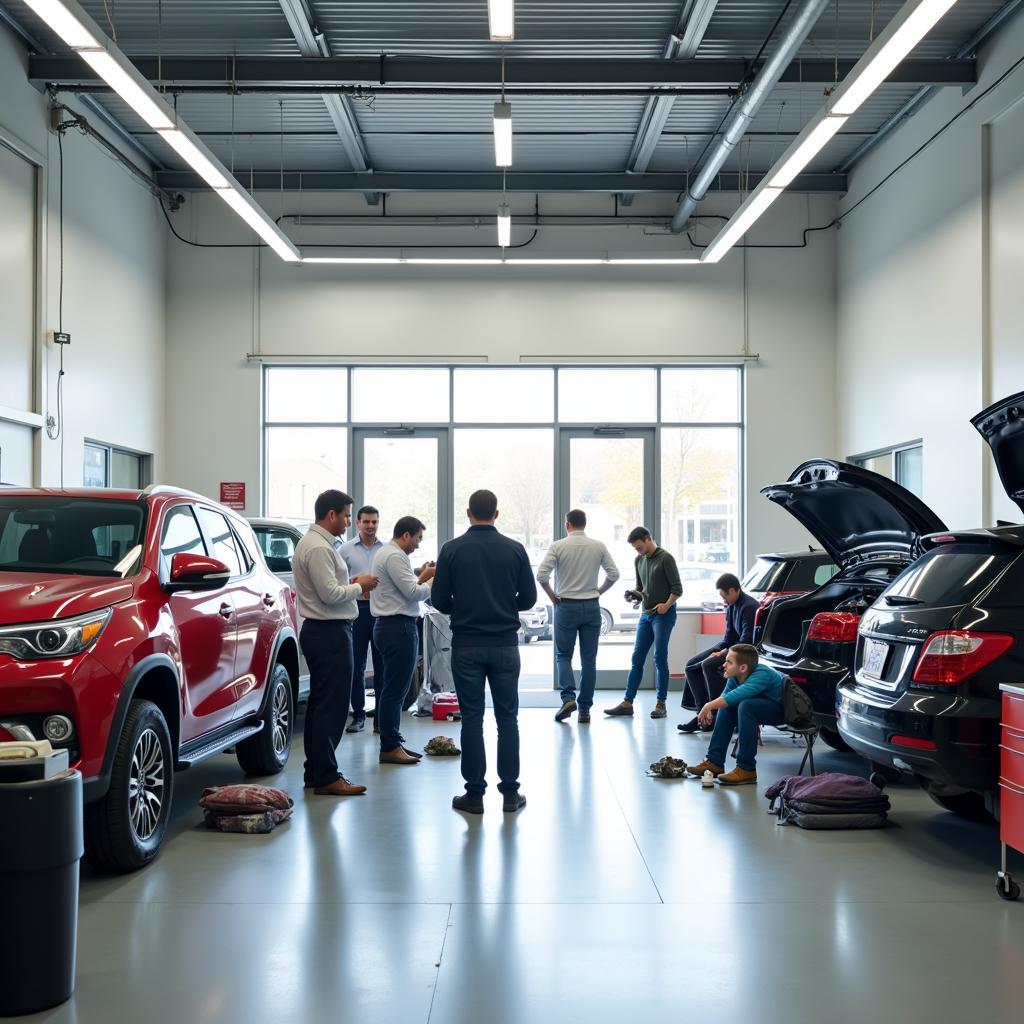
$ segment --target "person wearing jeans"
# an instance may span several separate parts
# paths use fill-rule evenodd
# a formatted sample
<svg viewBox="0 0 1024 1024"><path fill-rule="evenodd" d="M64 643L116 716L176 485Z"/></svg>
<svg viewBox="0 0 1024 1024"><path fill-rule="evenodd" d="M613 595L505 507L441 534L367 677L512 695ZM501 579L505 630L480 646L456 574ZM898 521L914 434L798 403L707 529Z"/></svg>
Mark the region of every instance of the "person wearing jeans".
<svg viewBox="0 0 1024 1024"><path fill-rule="evenodd" d="M553 603L557 675L563 703L554 720L564 722L578 707L580 724L589 723L596 678L596 662L601 622L600 596L618 580L620 573L604 543L586 536L586 513L574 508L566 516L567 536L552 544L538 569L537 580ZM571 663L578 636L580 647L581 669L579 699L577 705L575 678ZM598 576L603 568L605 580L598 587ZM555 578L555 588L550 584L552 572Z"/></svg>
<svg viewBox="0 0 1024 1024"><path fill-rule="evenodd" d="M631 717L634 712L633 704L642 679L648 655L653 645L656 676L656 702L651 718L665 718L669 678L668 655L669 638L677 617L675 605L682 593L682 586L674 556L656 545L649 531L644 527L636 527L627 539L637 552L635 563L636 581L633 590L625 592L627 600L643 601L643 612L637 625L632 660L623 701L605 711L605 715Z"/></svg>
<svg viewBox="0 0 1024 1024"><path fill-rule="evenodd" d="M784 676L769 666L759 664L757 650L752 645L738 644L730 648L725 657L724 673L728 681L722 695L702 706L698 717L702 724L715 720L705 760L687 769L690 773L700 778L708 770L722 785L742 785L756 783L756 754L759 725L778 725L784 723L783 694ZM724 769L729 743L738 728L737 767L727 774Z"/></svg>
<svg viewBox="0 0 1024 1024"><path fill-rule="evenodd" d="M497 496L485 489L471 494L467 514L471 525L463 535L443 545L438 558L432 593L433 607L450 617L452 636L451 666L461 711L461 765L466 791L452 800L453 810L478 814L484 811L483 797L486 787L486 760L483 733L485 685L489 683L498 730L498 772L504 812L518 812L527 802L519 790L518 682L520 663L518 646L519 612L533 607L537 598L536 586L526 550L521 544L501 535L493 525L498 517Z"/></svg>

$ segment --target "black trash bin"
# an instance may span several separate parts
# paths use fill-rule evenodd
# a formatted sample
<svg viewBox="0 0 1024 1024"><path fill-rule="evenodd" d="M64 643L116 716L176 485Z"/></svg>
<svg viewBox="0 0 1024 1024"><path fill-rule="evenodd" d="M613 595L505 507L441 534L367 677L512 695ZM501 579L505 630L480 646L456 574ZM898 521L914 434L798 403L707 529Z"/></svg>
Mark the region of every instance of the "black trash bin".
<svg viewBox="0 0 1024 1024"><path fill-rule="evenodd" d="M83 853L82 778L78 771L66 771L51 778L31 781L5 782L4 777L14 775L0 762L0 943L0 1017L38 1012L67 1001L74 991L77 935L79 863Z"/></svg>

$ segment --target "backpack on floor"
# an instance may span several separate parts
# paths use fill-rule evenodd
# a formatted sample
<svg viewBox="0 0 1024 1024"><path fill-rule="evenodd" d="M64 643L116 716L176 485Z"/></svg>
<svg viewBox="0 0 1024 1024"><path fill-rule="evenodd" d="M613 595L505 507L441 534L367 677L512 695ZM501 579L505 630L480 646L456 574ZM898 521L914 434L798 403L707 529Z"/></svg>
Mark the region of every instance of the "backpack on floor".
<svg viewBox="0 0 1024 1024"><path fill-rule="evenodd" d="M842 773L825 773L817 776L785 776L768 788L765 795L770 800L769 811L777 814L779 824L793 824L806 829L857 829L886 827L889 798L876 786L863 778Z"/></svg>
<svg viewBox="0 0 1024 1024"><path fill-rule="evenodd" d="M788 676L783 676L782 703L785 724L798 728L807 728L813 724L813 708L811 700L805 690Z"/></svg>

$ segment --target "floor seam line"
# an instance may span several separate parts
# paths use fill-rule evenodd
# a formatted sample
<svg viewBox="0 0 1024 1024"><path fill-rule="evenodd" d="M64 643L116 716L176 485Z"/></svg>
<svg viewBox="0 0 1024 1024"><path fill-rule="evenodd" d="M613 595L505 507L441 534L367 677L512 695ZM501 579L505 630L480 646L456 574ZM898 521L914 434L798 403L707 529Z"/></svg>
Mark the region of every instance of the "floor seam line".
<svg viewBox="0 0 1024 1024"><path fill-rule="evenodd" d="M444 954L453 911L453 904L449 902L444 934L442 940L441 948L435 972L435 978L426 1024L430 1024L437 992L441 967L442 967Z"/></svg>
<svg viewBox="0 0 1024 1024"><path fill-rule="evenodd" d="M661 905L665 905L665 900L659 888L633 829L626 814L607 767L605 767L604 771L617 805L639 855L643 863Z"/></svg>

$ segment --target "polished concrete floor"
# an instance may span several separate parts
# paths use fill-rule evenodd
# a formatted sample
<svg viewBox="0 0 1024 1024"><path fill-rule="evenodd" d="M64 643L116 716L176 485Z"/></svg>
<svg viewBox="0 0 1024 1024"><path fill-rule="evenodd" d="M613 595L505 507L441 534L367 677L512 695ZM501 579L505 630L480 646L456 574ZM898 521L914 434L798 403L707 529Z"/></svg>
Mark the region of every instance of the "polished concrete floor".
<svg viewBox="0 0 1024 1024"><path fill-rule="evenodd" d="M104 1022L357 1022L361 1024L556 1024L677 1021L772 1024L814 1022L1017 1022L1024 1019L1024 904L1004 904L993 891L998 848L996 830L958 821L908 785L891 788L893 827L876 832L816 833L778 826L766 812L765 787L798 767L800 750L771 730L759 758L759 786L704 791L697 781L661 781L644 775L648 763L668 752L695 763L705 753L702 739L677 735L678 711L660 722L645 716L635 718L555 725L550 710L522 711L524 811L503 816L498 793L490 791L484 816L461 816L449 807L461 784L457 759L426 760L414 768L378 766L372 733L344 737L340 761L347 776L370 787L365 798L336 799L302 795L301 735L280 784L297 799L294 818L269 837L220 835L203 829L196 802L203 787L239 780L236 762L226 754L177 777L174 823L158 861L137 875L110 878L82 871L78 989L71 1003L27 1020L97 1024ZM458 726L410 718L404 733L416 747L440 732L457 736ZM856 758L822 751L818 770L859 770ZM1024 857L1012 864L1024 876Z"/></svg>

